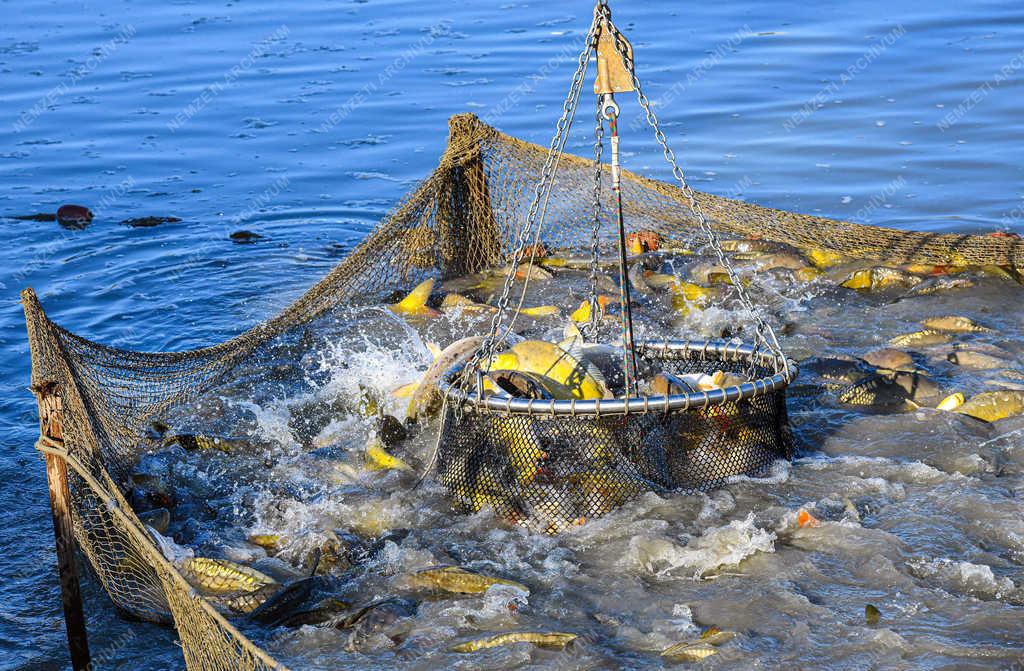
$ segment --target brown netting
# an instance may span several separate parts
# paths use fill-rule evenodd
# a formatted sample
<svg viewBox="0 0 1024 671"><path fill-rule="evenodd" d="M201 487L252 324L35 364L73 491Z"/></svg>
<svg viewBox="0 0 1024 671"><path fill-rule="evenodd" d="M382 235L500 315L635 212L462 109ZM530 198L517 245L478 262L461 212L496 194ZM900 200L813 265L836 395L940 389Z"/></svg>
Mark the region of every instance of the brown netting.
<svg viewBox="0 0 1024 671"><path fill-rule="evenodd" d="M501 133L468 114L451 119L449 145L435 171L397 206L362 243L330 273L279 315L222 344L186 353L141 353L108 348L66 331L47 319L32 290L22 293L33 362L33 388L51 384L63 401L64 446L74 473L71 483L78 542L116 605L136 617L175 623L189 669L233 669L280 668L201 598L154 546L120 494L137 457L141 434L149 421L217 386L226 374L290 331L348 301L374 302L428 277L449 278L502 263L523 220L548 150ZM696 197L716 228L727 235L762 238L890 263L1009 266L1024 270L1024 242L1008 238L901 231L779 211L699 192ZM541 241L549 248L589 255L593 204L593 161L565 154L557 169ZM623 186L626 218L632 228L657 231L664 240L685 243L699 236L691 213L679 188L625 172ZM603 203L604 230L611 231L611 201Z"/></svg>

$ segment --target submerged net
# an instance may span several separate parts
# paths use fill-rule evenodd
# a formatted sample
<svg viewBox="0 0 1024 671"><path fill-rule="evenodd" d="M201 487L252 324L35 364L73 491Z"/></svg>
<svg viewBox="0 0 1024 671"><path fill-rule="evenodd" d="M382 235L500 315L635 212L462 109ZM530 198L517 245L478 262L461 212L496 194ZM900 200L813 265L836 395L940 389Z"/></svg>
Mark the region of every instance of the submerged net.
<svg viewBox="0 0 1024 671"><path fill-rule="evenodd" d="M174 622L189 669L282 668L221 616L160 553L123 497L147 424L216 387L227 375L316 318L347 302L377 302L426 278L448 279L503 263L526 213L531 192L548 150L501 133L468 114L451 119L449 145L435 171L398 205L351 255L281 314L222 344L186 353L145 353L111 349L69 332L48 320L31 289L23 294L32 358L33 389L51 389L61 400L62 443L41 446L68 458L77 541L114 603L129 615L149 621ZM1008 238L900 231L778 211L699 192L696 198L718 232L728 235L761 238L894 264L991 265L1024 269L1024 242ZM547 248L588 255L593 217L593 161L564 154L555 172L546 225L539 238ZM624 172L622 187L627 219L635 230L654 230L668 243L686 244L698 236L691 210L679 188ZM612 202L601 202L600 217L611 223ZM637 476L656 481L658 473L635 468ZM601 246L611 250L611 237L601 239Z"/></svg>

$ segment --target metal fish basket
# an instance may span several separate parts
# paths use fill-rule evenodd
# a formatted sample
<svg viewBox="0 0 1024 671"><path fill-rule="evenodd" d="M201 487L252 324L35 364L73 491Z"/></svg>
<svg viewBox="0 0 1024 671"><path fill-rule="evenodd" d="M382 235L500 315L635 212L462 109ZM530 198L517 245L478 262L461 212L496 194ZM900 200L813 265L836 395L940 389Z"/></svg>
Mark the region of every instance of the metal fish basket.
<svg viewBox="0 0 1024 671"><path fill-rule="evenodd" d="M735 386L686 394L591 400L538 400L505 396L483 396L458 386L460 368L449 370L438 387L447 398L439 440L437 477L459 508L471 513L489 507L499 516L551 534L606 513L645 492L696 492L716 488L735 475L763 475L775 460L792 458L792 438L785 405L785 390L798 373L795 363L749 345L718 341L667 341L638 343L636 356L651 370L678 375L719 372L747 374L751 381Z"/></svg>

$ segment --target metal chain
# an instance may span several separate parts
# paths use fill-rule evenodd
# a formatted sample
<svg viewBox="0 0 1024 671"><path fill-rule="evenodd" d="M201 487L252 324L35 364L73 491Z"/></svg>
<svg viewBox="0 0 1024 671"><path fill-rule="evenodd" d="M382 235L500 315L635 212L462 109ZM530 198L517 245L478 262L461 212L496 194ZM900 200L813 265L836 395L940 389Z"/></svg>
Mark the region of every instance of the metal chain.
<svg viewBox="0 0 1024 671"><path fill-rule="evenodd" d="M697 219L720 263L724 267L742 305L751 314L756 324L755 349L764 343L774 355L775 373L785 369L785 357L774 330L755 308L739 278L721 247L721 242L717 232L713 229L699 204L693 191L688 184L663 131L661 129L656 115L642 87L635 70L635 63L629 52L622 35L612 22L610 11L605 1L599 0L597 9L606 23L614 39L616 48L631 77L632 84L637 93L638 101L645 113L647 122L654 129L657 140L663 150L663 154L671 166L673 174L687 198L691 210Z"/></svg>
<svg viewBox="0 0 1024 671"><path fill-rule="evenodd" d="M480 349L464 369L467 375L479 368L480 362L490 357L507 310L516 270L523 259L527 240L533 228L540 204L553 185L554 168L568 138L568 133L583 86L583 82L588 63L594 50L599 27L598 12L595 8L594 19L589 30L584 48L579 57L578 64L569 92L563 104L562 114L556 125L556 132L551 142L546 159L541 171L540 180L536 186L524 225L519 230L513 252L510 272L506 274L503 290L498 301L497 310L492 318L489 332Z"/></svg>
<svg viewBox="0 0 1024 671"><path fill-rule="evenodd" d="M589 298L590 312L590 318L585 328L584 336L589 340L595 339L598 332L599 318L598 284L599 270L599 241L601 221L601 194L603 141L605 130L601 102L599 98L595 115L596 122L595 133L595 154L594 165L595 179L593 191L594 199L594 216L591 245L590 294Z"/></svg>

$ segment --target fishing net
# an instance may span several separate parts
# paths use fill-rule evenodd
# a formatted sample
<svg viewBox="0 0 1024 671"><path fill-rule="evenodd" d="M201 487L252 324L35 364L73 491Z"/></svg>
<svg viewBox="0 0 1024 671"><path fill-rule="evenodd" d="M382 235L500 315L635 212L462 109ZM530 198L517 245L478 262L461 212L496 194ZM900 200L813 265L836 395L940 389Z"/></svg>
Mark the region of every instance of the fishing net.
<svg viewBox="0 0 1024 671"><path fill-rule="evenodd" d="M438 477L464 509L475 512L487 505L500 517L546 533L556 533L606 513L644 492L695 491L710 489L739 474L758 474L777 460L791 457L792 443L786 416L784 390L791 372L773 375L771 364L750 349L725 343L679 342L639 346L640 366L681 377L690 374L708 374L718 371L754 375L766 381L761 387L698 393L674 401L667 396L628 400L636 406L626 413L625 403L604 403L605 410L583 410L584 403L530 402L496 399L489 408L478 398L449 399L439 441Z"/></svg>
<svg viewBox="0 0 1024 671"><path fill-rule="evenodd" d="M174 622L189 669L236 669L281 668L197 594L157 549L124 498L147 424L218 386L229 373L254 364L268 350L344 303L379 303L427 278L447 279L505 263L528 207L529 193L547 158L547 149L500 133L469 114L451 119L449 144L435 171L403 200L346 259L281 314L220 345L188 352L144 353L109 348L67 331L48 319L31 289L22 294L31 349L33 389L59 397L63 441L40 448L65 456L72 471L71 490L77 542L114 603L126 613L145 620ZM1006 238L898 231L784 212L698 192L696 197L715 229L725 235L762 238L895 264L992 265L1024 269L1024 242ZM593 219L593 161L565 154L554 172L548 217L538 239L548 248L585 254L590 250ZM698 232L685 195L676 187L624 172L622 184L626 216L635 230L656 231L667 244L687 245ZM770 451L753 450L753 461L788 450L783 436L763 419L774 412L774 428L785 408L770 392L754 403L727 401L718 414L681 411L665 419L651 420L655 432L698 433L726 430L730 417L741 417L757 436L744 443L773 445ZM670 466L654 466L646 455L614 461L609 475L633 488L637 480L663 487L690 485ZM614 418L579 419L581 430L608 429L619 445L637 445L646 424L616 425ZM542 437L550 456L559 457L558 438L543 420L516 417L515 422ZM702 372L721 363L665 359L663 365ZM599 215L610 222L609 188ZM612 249L610 232L599 239L602 249Z"/></svg>

